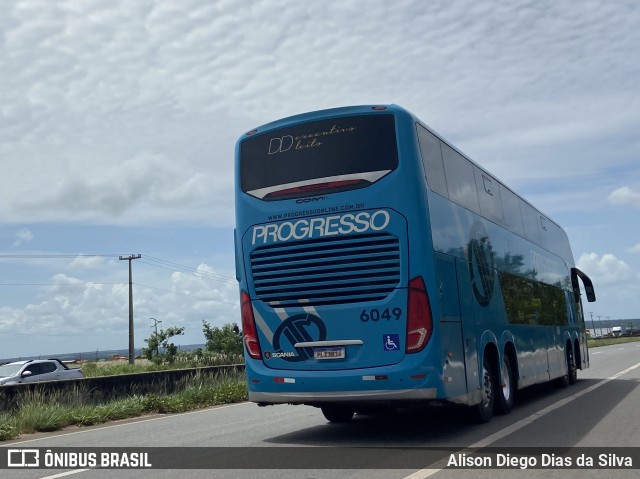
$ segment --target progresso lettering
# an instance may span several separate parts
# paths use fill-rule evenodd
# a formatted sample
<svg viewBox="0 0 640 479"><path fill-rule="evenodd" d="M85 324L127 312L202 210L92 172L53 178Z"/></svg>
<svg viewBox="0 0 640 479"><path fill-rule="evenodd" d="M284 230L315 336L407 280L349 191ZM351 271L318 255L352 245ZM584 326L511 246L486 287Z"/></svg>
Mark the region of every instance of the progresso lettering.
<svg viewBox="0 0 640 479"><path fill-rule="evenodd" d="M352 233L363 233L370 230L377 231L385 229L391 220L388 212L384 210L378 210L372 213L368 212L362 212L355 214L349 213L342 215L329 216L309 219L302 219L295 221L286 221L278 224L274 223L253 227L252 244L261 244L283 242L291 240L300 240L315 237L324 237L336 235L346 235Z"/></svg>

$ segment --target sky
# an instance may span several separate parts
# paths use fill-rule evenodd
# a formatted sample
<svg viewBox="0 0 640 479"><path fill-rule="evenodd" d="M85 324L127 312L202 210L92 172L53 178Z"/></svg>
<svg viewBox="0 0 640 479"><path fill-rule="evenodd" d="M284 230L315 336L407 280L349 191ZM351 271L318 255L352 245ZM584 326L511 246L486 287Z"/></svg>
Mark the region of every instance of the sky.
<svg viewBox="0 0 640 479"><path fill-rule="evenodd" d="M635 1L574 1L388 0L174 0L3 0L0 27L0 358L128 348L128 262L120 256L143 255L132 261L136 348L145 346L155 320L160 328L185 327L178 344L204 343L203 320L214 326L240 321L233 247L234 207L234 144L243 132L276 119L308 111L347 105L395 103L405 107L566 229L577 265L593 279L598 299L584 308L597 319L640 319L640 4Z"/></svg>

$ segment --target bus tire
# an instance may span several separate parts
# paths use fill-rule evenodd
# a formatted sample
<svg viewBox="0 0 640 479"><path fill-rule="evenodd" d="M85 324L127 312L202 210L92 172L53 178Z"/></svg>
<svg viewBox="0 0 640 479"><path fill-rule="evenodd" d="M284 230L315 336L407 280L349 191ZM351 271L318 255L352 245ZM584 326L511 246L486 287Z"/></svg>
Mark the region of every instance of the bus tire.
<svg viewBox="0 0 640 479"><path fill-rule="evenodd" d="M575 356L573 349L571 346L567 348L566 355L568 374L568 380L570 385L576 384L577 380L577 368Z"/></svg>
<svg viewBox="0 0 640 479"><path fill-rule="evenodd" d="M577 381L577 371L574 358L573 351L570 345L568 345L565 350L565 373L561 377L557 379L557 383L561 388L565 388L573 384Z"/></svg>
<svg viewBox="0 0 640 479"><path fill-rule="evenodd" d="M343 405L339 404L327 404L320 407L324 416L329 422L336 423L344 423L349 422L352 418L354 414L354 410L348 406Z"/></svg>
<svg viewBox="0 0 640 479"><path fill-rule="evenodd" d="M497 412L501 414L508 414L513 409L515 397L515 383L512 362L509 355L505 353L503 357L503 361L499 387L496 388L498 392L497 396L498 400L496 404Z"/></svg>
<svg viewBox="0 0 640 479"><path fill-rule="evenodd" d="M472 418L474 422L483 423L489 422L493 416L496 390L493 369L490 360L486 354L485 354L483 362L483 374L481 386L482 388L482 401L478 404L471 407Z"/></svg>

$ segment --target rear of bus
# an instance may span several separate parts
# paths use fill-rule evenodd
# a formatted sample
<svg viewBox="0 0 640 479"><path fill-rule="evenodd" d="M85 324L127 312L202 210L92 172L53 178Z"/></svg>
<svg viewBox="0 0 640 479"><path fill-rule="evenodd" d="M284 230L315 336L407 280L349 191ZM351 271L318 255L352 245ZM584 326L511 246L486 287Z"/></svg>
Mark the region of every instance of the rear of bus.
<svg viewBox="0 0 640 479"><path fill-rule="evenodd" d="M419 156L414 117L398 106L335 108L306 114L271 123L242 135L236 146L236 266L240 289L249 400L263 405L285 403L320 406L327 417L340 420L369 405L442 398L444 394L441 378L442 361L433 322L434 308L433 251L428 223L424 175Z"/></svg>

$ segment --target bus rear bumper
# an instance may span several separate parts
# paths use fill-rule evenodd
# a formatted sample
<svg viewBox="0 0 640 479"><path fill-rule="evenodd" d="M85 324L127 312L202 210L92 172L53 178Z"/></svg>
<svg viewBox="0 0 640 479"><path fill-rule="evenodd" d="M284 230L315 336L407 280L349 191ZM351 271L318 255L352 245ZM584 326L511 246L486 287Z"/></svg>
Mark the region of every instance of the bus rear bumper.
<svg viewBox="0 0 640 479"><path fill-rule="evenodd" d="M437 398L437 389L433 388L427 388L425 389L385 390L332 391L310 392L263 392L249 391L249 401L264 404L307 404L331 402L366 402L371 401L375 402L386 401L419 401L433 399Z"/></svg>

